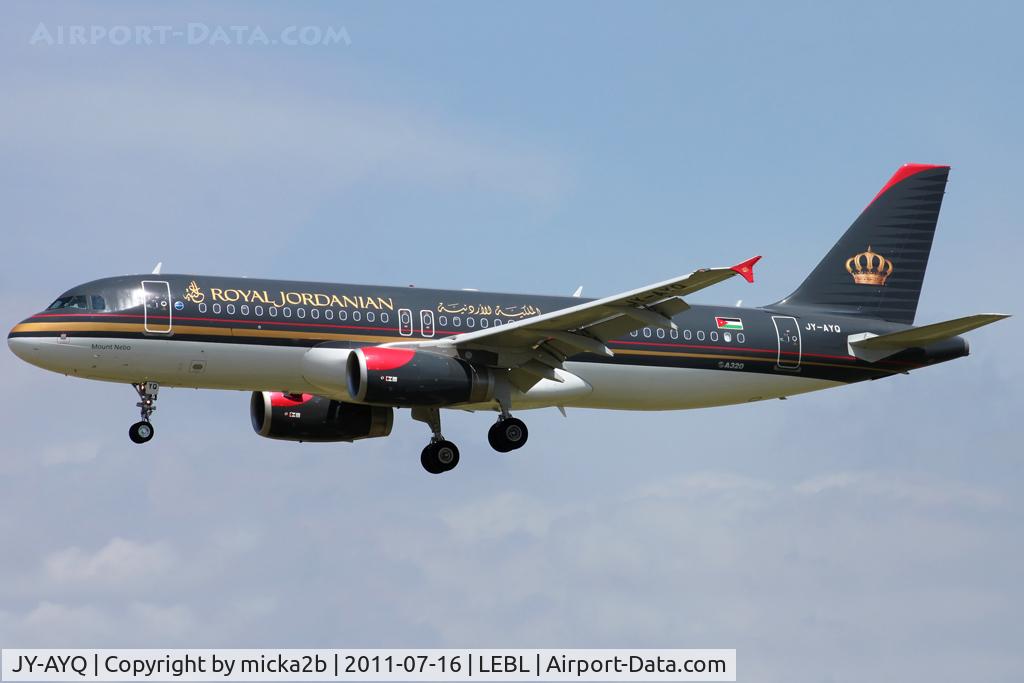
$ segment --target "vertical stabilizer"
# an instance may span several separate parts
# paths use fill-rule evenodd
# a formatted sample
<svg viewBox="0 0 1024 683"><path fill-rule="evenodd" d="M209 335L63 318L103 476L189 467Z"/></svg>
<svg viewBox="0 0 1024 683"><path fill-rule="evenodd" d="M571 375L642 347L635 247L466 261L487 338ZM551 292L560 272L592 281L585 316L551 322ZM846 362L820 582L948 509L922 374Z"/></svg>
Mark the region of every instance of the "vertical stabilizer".
<svg viewBox="0 0 1024 683"><path fill-rule="evenodd" d="M906 164L900 167L817 266L791 295L775 305L782 307L814 308L845 315L860 315L908 324L913 324L949 170L946 165Z"/></svg>

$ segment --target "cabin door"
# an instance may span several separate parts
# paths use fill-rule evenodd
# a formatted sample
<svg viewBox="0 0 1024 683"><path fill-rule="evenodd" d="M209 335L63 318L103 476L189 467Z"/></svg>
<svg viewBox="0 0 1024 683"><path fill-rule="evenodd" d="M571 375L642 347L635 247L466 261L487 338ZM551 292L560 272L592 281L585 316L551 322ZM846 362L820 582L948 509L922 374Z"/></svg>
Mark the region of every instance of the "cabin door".
<svg viewBox="0 0 1024 683"><path fill-rule="evenodd" d="M772 318L777 334L778 351L777 364L778 369L793 370L798 370L800 366L802 351L800 332L798 323L795 318L786 316L773 316Z"/></svg>
<svg viewBox="0 0 1024 683"><path fill-rule="evenodd" d="M172 330L172 306L169 283L165 281L142 281L144 296L144 329L146 333L155 334L170 334Z"/></svg>

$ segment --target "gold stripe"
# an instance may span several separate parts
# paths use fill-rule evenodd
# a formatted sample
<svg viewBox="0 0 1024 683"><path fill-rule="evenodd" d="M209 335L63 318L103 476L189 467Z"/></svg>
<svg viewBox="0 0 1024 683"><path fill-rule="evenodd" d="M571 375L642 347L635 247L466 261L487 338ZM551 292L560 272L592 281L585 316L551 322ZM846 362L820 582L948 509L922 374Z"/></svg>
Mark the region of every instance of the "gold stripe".
<svg viewBox="0 0 1024 683"><path fill-rule="evenodd" d="M405 340L422 342L423 338L319 332L304 332L285 330L273 330L182 325L177 325L173 328L175 333L220 336L252 337L384 343ZM34 332L100 332L105 331L143 333L145 327L140 323L47 322L43 323L22 323L12 328L11 333ZM669 351L658 351L627 349L615 349L615 355L628 355L689 358L709 360L732 360L744 362L764 362L771 359L746 356L705 354ZM802 365L872 371L882 373L893 372L887 369L843 364L800 360ZM173 338L173 336L154 335L154 338Z"/></svg>
<svg viewBox="0 0 1024 683"><path fill-rule="evenodd" d="M388 336L319 332L305 332L273 329L272 330L184 325L175 325L172 330L177 334L195 334L200 335L299 339L321 340L362 341L385 343L409 338ZM38 332L122 332L145 333L144 325L138 323L46 322L44 323L22 323L12 328L11 333ZM153 333L153 338L164 338L173 339L173 335Z"/></svg>

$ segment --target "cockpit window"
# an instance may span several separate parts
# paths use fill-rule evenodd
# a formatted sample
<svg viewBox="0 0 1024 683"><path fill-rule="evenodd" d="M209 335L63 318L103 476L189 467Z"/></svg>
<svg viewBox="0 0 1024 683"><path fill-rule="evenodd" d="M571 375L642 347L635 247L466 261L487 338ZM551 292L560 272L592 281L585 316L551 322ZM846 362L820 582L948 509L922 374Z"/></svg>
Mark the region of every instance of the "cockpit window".
<svg viewBox="0 0 1024 683"><path fill-rule="evenodd" d="M104 297L97 295L91 295L92 310L102 311L106 309L106 306Z"/></svg>
<svg viewBox="0 0 1024 683"><path fill-rule="evenodd" d="M88 309L87 297L83 295L68 296L60 297L49 306L47 310L68 309Z"/></svg>

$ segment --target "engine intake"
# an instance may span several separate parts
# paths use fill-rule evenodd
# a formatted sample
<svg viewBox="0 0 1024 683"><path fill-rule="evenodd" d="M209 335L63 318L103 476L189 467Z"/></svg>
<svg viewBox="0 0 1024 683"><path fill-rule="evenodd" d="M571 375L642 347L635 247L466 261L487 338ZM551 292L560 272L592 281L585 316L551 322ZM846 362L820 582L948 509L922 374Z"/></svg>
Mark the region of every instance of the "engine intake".
<svg viewBox="0 0 1024 683"><path fill-rule="evenodd" d="M342 402L310 394L286 394L279 392L252 392L250 411L253 428L261 436L277 439L296 441L327 442L353 441L366 438L384 437L390 434L393 422L393 410L389 407L379 407Z"/></svg>
<svg viewBox="0 0 1024 683"><path fill-rule="evenodd" d="M494 375L488 368L475 366L461 359L426 350L380 347L365 347L351 352L347 360L346 376L349 395L358 402L396 406L436 406L489 401L494 396Z"/></svg>

